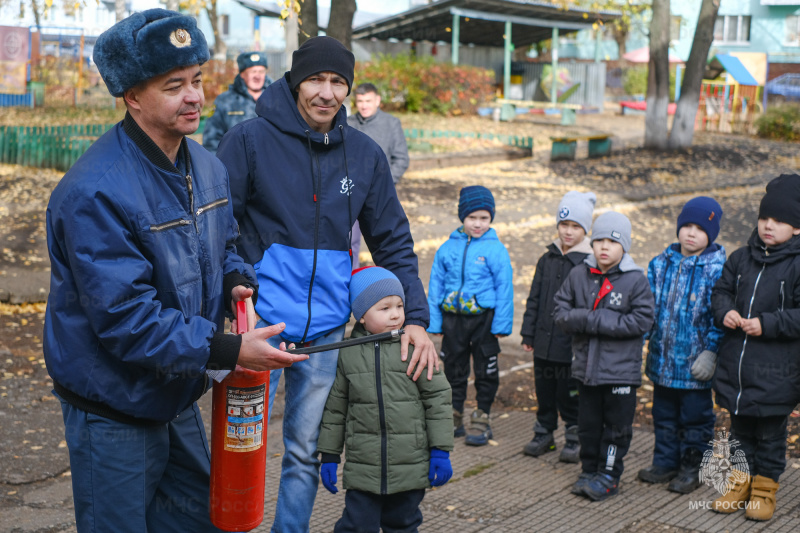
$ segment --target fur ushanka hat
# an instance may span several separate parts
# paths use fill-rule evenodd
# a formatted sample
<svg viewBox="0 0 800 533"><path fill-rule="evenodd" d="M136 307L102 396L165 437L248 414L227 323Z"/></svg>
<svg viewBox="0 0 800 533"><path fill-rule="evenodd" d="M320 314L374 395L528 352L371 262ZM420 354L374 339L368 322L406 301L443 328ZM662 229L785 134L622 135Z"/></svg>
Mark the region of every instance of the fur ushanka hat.
<svg viewBox="0 0 800 533"><path fill-rule="evenodd" d="M193 17L163 9L151 9L136 13L122 20L101 34L94 47L93 58L104 81L112 96L121 97L125 91L141 82L169 71L175 68L205 63L210 57L206 40Z"/></svg>

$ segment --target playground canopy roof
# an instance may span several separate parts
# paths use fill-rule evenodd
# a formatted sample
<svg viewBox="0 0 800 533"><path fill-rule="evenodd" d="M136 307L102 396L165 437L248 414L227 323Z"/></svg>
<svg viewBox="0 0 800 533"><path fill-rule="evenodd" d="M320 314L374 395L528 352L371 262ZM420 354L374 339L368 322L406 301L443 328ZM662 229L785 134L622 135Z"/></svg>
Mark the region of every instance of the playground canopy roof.
<svg viewBox="0 0 800 533"><path fill-rule="evenodd" d="M747 85L758 86L759 84L753 76L743 64L738 57L726 54L717 54L712 58L707 67L707 71L712 74L716 73L715 77L719 76L722 71L724 71L731 75L736 82L741 85Z"/></svg>
<svg viewBox="0 0 800 533"><path fill-rule="evenodd" d="M552 37L552 29L557 27L562 34L589 28L597 21L606 23L620 17L618 12L606 11L594 12L572 8L567 9L545 2L533 0L441 0L354 28L353 39L363 39L376 38L380 40L390 39L438 42L452 42L452 28L454 16L460 17L458 43L498 47L504 47L504 25L508 20L512 23L512 42L515 47L525 47Z"/></svg>

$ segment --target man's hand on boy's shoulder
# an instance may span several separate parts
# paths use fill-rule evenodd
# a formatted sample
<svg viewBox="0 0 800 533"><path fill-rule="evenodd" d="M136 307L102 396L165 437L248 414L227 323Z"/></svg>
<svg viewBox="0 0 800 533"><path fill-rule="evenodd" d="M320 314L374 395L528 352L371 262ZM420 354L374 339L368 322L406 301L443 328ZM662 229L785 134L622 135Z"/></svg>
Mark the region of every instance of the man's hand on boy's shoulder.
<svg viewBox="0 0 800 533"><path fill-rule="evenodd" d="M429 380L433 378L434 370L439 370L439 359L434 345L424 328L420 325L405 325L405 333L401 337L401 360L406 361L408 357L408 347L409 343L414 345L414 350L407 371L407 375L413 374L413 380L416 381L422 374L425 368L428 368L427 376Z"/></svg>

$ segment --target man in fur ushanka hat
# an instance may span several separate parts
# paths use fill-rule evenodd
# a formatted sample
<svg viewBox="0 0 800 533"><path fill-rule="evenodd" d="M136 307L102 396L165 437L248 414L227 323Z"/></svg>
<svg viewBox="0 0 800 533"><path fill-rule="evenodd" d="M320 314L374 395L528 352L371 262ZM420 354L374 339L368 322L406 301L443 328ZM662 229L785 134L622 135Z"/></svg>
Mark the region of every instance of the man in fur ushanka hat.
<svg viewBox="0 0 800 533"><path fill-rule="evenodd" d="M233 370L237 365L259 371L285 367L308 356L293 356L270 346L264 339L284 330L281 324L237 336L223 334L224 319L233 302L253 299L258 286L253 269L236 254L233 242L239 232L229 202L227 173L222 163L187 136L197 129L204 98L200 66L210 57L206 43L193 18L158 8L131 15L100 35L93 56L112 96L123 97L127 110L124 120L98 139L67 173L54 190L47 209L47 238L51 267L51 283L45 322L44 354L54 391L61 402L71 469L77 530L125 532L164 531L217 532L209 517L209 457L207 439L196 400L208 389L208 370ZM257 434L266 429L265 421L246 426Z"/></svg>

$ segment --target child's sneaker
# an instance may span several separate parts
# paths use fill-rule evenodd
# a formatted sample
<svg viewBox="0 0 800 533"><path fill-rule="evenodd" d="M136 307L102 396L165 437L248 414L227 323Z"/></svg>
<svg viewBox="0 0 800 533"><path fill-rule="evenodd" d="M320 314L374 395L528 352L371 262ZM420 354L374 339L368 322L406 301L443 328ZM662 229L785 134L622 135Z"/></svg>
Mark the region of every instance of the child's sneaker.
<svg viewBox="0 0 800 533"><path fill-rule="evenodd" d="M677 476L678 471L667 467L658 466L654 464L642 469L638 473L638 479L645 482L655 484L667 483L668 482Z"/></svg>
<svg viewBox="0 0 800 533"><path fill-rule="evenodd" d="M537 457L551 451L555 451L556 448L552 432L540 425L538 421L537 421L534 428L535 437L524 447L523 452L525 455Z"/></svg>
<svg viewBox="0 0 800 533"><path fill-rule="evenodd" d="M559 462L570 463L578 463L580 459L580 446L578 436L578 426L570 426L565 431L565 446L563 447L559 457Z"/></svg>
<svg viewBox="0 0 800 533"><path fill-rule="evenodd" d="M571 490L571 493L577 495L585 495L585 488L594 475L593 473L583 472L579 475L578 481L576 481Z"/></svg>
<svg viewBox="0 0 800 533"><path fill-rule="evenodd" d="M465 444L473 446L480 446L487 445L492 436L492 431L489 424L489 415L479 409L475 409L471 414L470 425L468 432L465 439Z"/></svg>
<svg viewBox="0 0 800 533"><path fill-rule="evenodd" d="M462 437L466 435L465 427L463 423L463 414L455 409L453 409L454 436L455 437Z"/></svg>
<svg viewBox="0 0 800 533"><path fill-rule="evenodd" d="M607 474L597 473L590 479L583 489L583 493L589 498L594 501L601 501L617 494L619 489L619 480Z"/></svg>

